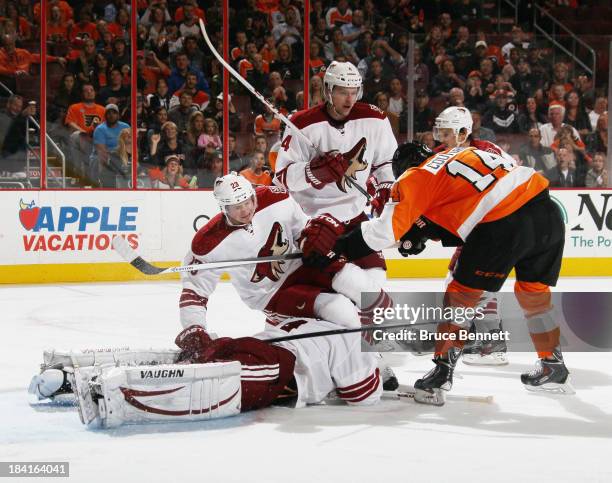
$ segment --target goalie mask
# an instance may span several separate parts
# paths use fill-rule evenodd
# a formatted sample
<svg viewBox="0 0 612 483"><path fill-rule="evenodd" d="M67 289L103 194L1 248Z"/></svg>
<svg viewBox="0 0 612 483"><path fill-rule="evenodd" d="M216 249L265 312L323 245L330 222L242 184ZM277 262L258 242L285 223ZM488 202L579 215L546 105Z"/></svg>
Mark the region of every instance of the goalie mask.
<svg viewBox="0 0 612 483"><path fill-rule="evenodd" d="M343 62L333 61L325 71L323 82L323 95L325 100L330 103L332 102L332 94L334 86L339 86L353 88L358 88L356 99L361 99L363 93L362 78L357 68L351 62Z"/></svg>
<svg viewBox="0 0 612 483"><path fill-rule="evenodd" d="M215 179L213 191L213 195L221 210L229 221L235 224L235 220L228 218L228 208L234 205L237 205L251 199L256 203L256 193L251 183L244 177L233 172L229 174Z"/></svg>
<svg viewBox="0 0 612 483"><path fill-rule="evenodd" d="M398 179L407 169L421 165L425 160L434 155L434 152L426 145L416 141L401 144L395 151L392 162L392 168L395 179Z"/></svg>
<svg viewBox="0 0 612 483"><path fill-rule="evenodd" d="M470 111L464 107L457 107L453 106L447 108L439 114L435 121L433 129L433 136L436 141L441 141L440 134L440 129L452 129L454 133L457 144L460 144L459 139L459 135L462 133L466 135L462 142L466 141L472 131L473 121Z"/></svg>

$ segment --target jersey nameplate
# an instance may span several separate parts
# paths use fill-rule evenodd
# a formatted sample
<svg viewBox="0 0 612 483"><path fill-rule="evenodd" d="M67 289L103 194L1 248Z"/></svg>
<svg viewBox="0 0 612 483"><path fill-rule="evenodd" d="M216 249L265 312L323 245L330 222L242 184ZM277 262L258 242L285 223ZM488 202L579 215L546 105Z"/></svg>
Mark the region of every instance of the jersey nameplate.
<svg viewBox="0 0 612 483"><path fill-rule="evenodd" d="M441 167L445 165L446 162L465 149L467 149L463 147L455 147L449 151L438 154L431 159L428 163L422 167L426 170L433 174L437 174Z"/></svg>

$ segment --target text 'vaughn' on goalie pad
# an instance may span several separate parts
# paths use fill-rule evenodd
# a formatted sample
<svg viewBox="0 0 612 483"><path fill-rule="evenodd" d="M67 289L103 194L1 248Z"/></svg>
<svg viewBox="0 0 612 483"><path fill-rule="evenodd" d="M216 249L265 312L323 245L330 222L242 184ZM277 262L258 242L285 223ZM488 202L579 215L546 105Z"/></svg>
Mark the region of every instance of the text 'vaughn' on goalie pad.
<svg viewBox="0 0 612 483"><path fill-rule="evenodd" d="M113 367L107 368L95 367L75 368L74 373L69 375L77 399L81 421L85 424L93 424L103 428L112 428L124 424L148 422L176 422L206 420L236 415L240 413L241 403L241 384L240 380L241 364L237 361L200 364L171 364L131 367Z"/></svg>

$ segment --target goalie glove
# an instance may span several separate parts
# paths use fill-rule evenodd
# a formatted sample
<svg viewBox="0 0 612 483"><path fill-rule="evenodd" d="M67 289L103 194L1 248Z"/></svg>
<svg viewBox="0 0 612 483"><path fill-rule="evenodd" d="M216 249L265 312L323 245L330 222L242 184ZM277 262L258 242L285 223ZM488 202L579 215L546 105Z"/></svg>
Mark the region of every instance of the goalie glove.
<svg viewBox="0 0 612 483"><path fill-rule="evenodd" d="M307 266L323 268L330 264L338 255L334 250L334 246L339 238L344 232L344 225L330 214L322 214L310 220L303 230L300 237L299 244L303 253L303 263Z"/></svg>
<svg viewBox="0 0 612 483"><path fill-rule="evenodd" d="M375 214L376 216L380 216L384 208L390 197L391 192L392 182L384 182L377 185L375 195L371 202L372 210L372 214Z"/></svg>
<svg viewBox="0 0 612 483"><path fill-rule="evenodd" d="M322 154L316 157L306 164L305 171L305 177L308 183L312 185L315 189L321 189L327 184L341 181L349 166L348 160L338 151L332 151Z"/></svg>

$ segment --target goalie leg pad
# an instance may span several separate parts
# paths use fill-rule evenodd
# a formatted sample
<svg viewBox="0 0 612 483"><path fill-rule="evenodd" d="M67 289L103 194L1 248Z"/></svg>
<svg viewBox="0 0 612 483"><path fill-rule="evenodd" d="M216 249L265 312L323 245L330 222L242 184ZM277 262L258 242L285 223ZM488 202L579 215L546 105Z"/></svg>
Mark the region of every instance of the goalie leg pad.
<svg viewBox="0 0 612 483"><path fill-rule="evenodd" d="M115 367L105 369L90 385L95 397L99 397L97 404L99 425L104 428L116 427L126 423L167 422L204 420L232 416L240 413L241 403L241 383L240 379L241 365L238 361L229 362L185 365L176 364L130 367Z"/></svg>
<svg viewBox="0 0 612 483"><path fill-rule="evenodd" d="M131 349L126 347L124 348L100 348L88 349L81 351L64 351L52 349L43 351L43 362L42 369L52 368L77 367L82 367L98 365L130 365L163 364L173 364L179 352L177 349Z"/></svg>

